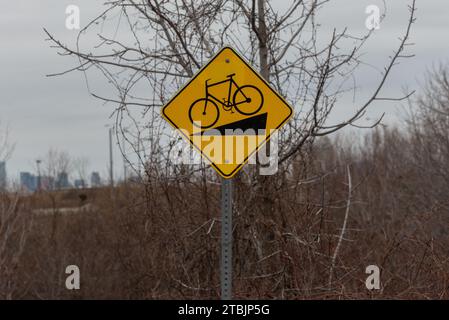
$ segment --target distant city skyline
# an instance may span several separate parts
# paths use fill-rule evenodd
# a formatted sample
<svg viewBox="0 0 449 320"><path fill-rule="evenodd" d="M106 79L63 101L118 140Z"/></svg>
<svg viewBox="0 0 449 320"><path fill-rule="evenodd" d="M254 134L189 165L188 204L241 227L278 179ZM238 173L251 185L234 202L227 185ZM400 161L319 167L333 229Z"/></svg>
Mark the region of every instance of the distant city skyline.
<svg viewBox="0 0 449 320"><path fill-rule="evenodd" d="M78 157L75 155L71 154L66 150L49 148L45 153L26 160L28 164L23 167L11 166L14 162L14 157L8 160L0 161L0 187L3 180L4 180L9 184L16 183L20 183L20 176L22 172L28 172L37 176L38 174L37 161L39 161L41 168L45 168L47 170L46 164L49 151L50 152L57 152L66 153L70 159L69 160L72 166L79 158L85 160L86 168L83 169L87 172L90 172L89 176L85 177L86 182L92 180L91 174L97 174L103 177L108 177L110 173L109 165L111 161L107 157L103 167L104 168L96 168L92 165L90 165L90 159L85 157ZM114 160L113 162L114 174L115 179L122 181L127 174L125 171L129 172L129 163L124 164L124 159L116 145L113 145L113 152L112 152ZM73 167L67 172L68 176L73 176L79 175ZM61 183L65 186L65 177L54 177L56 181L62 179ZM106 154L109 158L109 150L106 148ZM94 182L98 179L94 177ZM109 148L109 144L105 147ZM2 172L4 172L4 176L2 176ZM72 180L77 179L73 177Z"/></svg>
<svg viewBox="0 0 449 320"><path fill-rule="evenodd" d="M0 161L0 191L6 189L20 188L25 191L33 192L39 189L39 184L42 189L64 189L84 187L99 187L106 184L109 184L109 180L100 178L102 177L99 171L92 171L84 177L81 176L73 170L64 170L55 172L55 175L53 176L35 167L34 170L19 170L17 177L8 175L7 166L8 161ZM124 174L118 176L117 182L123 181ZM38 162L42 165L42 160ZM133 179L133 177L128 178Z"/></svg>
<svg viewBox="0 0 449 320"><path fill-rule="evenodd" d="M18 185L8 185L8 188L15 188L19 187L22 191L30 192L34 192L40 189L45 190L61 190L74 188L97 187L104 185L98 172L94 171L90 173L90 183L87 182L87 178L81 178L76 176L70 177L67 172L59 172L56 177L45 175L40 175L26 171L21 171L19 174L19 181ZM1 168L1 161L0 163L0 170Z"/></svg>

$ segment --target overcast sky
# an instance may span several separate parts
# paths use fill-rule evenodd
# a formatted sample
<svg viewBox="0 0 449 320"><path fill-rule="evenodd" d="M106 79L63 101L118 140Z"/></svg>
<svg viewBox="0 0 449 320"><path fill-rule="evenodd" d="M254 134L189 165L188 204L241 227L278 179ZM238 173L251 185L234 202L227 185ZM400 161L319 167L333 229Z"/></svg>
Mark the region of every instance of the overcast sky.
<svg viewBox="0 0 449 320"><path fill-rule="evenodd" d="M34 171L34 160L45 154L50 147L66 150L74 157L87 157L90 163L88 171L99 171L105 178L108 158L107 133L106 125L113 122L108 118L113 106L105 105L88 95L81 73L72 73L58 78L47 78L46 74L61 71L71 66L72 60L57 55L55 50L50 48L42 29L46 28L65 42L72 44L77 32L65 29L65 10L68 4L80 5L82 26L101 10L103 1L81 0L66 1L58 0L2 1L0 13L0 64L1 68L0 89L0 120L2 125L9 124L11 140L17 144L15 150L7 165L9 178L18 178L18 171ZM392 94L400 95L403 87L417 89L426 71L435 64L447 62L449 57L449 0L418 0L417 21L412 30L412 41L416 44L411 51L417 56L411 60L406 60L396 68L387 84L385 95ZM367 62L381 66L399 43L397 37L403 33L407 20L407 0L387 0L387 17L365 50ZM366 18L365 9L367 5L374 4L383 7L381 1L371 0L334 0L334 5L329 6L320 16L320 23L327 28L348 26L355 33L364 31ZM369 93L379 76L366 66L356 74L361 93ZM369 118L386 112L386 123L398 122L397 109L394 103L375 105L370 112ZM332 116L335 122L354 110L351 101L343 102ZM116 170L118 174L121 169L121 161L116 150ZM283 6L291 1L273 1L274 5Z"/></svg>

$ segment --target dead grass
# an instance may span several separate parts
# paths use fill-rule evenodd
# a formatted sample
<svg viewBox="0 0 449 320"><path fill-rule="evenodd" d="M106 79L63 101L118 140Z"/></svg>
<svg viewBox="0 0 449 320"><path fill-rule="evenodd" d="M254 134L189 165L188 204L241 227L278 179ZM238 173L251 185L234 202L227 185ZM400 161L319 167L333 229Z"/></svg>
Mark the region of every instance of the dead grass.
<svg viewBox="0 0 449 320"><path fill-rule="evenodd" d="M338 149L327 140L322 140L296 160L292 167L262 181L259 186L251 187L243 174L235 179L234 288L235 298L331 299L378 298L404 299L447 298L448 274L448 199L442 190L447 190L446 180L427 174L411 155L416 147L399 132L378 130L371 135L361 150ZM35 208L47 208L47 215L36 215L14 278L17 283L11 298L92 298L107 299L114 298L163 299L179 298L219 298L219 185L203 181L175 181L161 180L143 185L124 185L112 190L108 188L92 190L37 194L21 198L21 214ZM351 171L353 186L352 201L345 231L335 263L330 288L328 281L333 256L339 240L347 203L347 164ZM365 286L365 267L376 263L381 269L382 290L370 292ZM70 264L77 264L81 271L81 290L73 292L65 289L65 267ZM69 215L61 213L57 208L81 206L90 203L92 209ZM85 201L80 201L79 194L85 194Z"/></svg>

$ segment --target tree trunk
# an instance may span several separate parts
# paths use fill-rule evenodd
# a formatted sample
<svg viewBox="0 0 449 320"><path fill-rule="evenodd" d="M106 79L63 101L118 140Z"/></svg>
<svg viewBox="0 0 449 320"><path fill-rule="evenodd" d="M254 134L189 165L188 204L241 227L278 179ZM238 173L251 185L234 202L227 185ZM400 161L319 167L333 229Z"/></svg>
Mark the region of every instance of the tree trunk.
<svg viewBox="0 0 449 320"><path fill-rule="evenodd" d="M267 44L268 38L265 17L265 0L258 0L258 23L259 45L260 72L262 76L265 80L269 81L269 76L268 55L268 48Z"/></svg>

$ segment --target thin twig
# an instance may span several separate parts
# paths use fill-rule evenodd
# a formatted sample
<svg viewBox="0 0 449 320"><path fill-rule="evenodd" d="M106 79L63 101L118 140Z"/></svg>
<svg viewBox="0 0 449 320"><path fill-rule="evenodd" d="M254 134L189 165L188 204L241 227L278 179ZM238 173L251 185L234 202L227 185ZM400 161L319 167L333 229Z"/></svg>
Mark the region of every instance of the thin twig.
<svg viewBox="0 0 449 320"><path fill-rule="evenodd" d="M329 277L328 286L330 290L332 283L333 272L335 265L336 259L338 255L344 236L346 229L349 214L350 204L351 206L352 190L352 183L350 169L348 164L347 168L348 186L348 195L346 207L345 215L338 242L336 247L332 258L331 265L329 273Z"/></svg>

